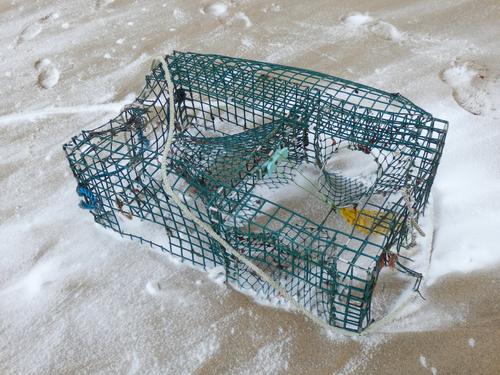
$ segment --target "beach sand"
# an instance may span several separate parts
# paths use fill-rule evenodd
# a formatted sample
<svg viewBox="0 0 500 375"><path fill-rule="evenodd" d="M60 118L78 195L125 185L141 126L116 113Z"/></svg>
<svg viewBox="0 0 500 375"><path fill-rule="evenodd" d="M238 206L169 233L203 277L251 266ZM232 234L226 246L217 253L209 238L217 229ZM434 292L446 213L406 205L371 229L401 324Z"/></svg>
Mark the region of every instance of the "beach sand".
<svg viewBox="0 0 500 375"><path fill-rule="evenodd" d="M170 0L138 1L13 1L0 2L0 362L1 374L127 373L194 374L500 374L500 249L496 237L500 227L500 65L500 2L493 0L413 1L379 0L343 1L192 1ZM449 136L433 191L434 234L432 260L422 292L426 300L418 298L372 335L350 338L328 332L294 312L260 303L203 273L136 242L128 241L94 224L90 215L79 208L74 181L61 146L82 129L94 128L118 113L140 90L153 58L174 50L217 53L308 68L403 94L436 116L450 121ZM375 292L382 295L404 279L388 269Z"/></svg>

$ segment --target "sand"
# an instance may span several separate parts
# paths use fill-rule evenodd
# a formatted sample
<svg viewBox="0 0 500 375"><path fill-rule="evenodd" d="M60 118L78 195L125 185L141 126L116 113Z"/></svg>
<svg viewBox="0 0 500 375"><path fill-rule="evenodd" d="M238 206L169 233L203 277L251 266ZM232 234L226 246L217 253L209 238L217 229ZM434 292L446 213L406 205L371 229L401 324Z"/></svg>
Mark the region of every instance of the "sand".
<svg viewBox="0 0 500 375"><path fill-rule="evenodd" d="M496 238L500 224L500 152L499 76L500 4L495 0L465 1L336 1L193 1L167 0L140 2L101 0L64 2L47 0L38 2L9 1L0 3L0 296L0 374L115 373L230 374L500 374L498 351L500 336L500 252ZM76 185L62 151L62 144L82 129L95 127L114 115L139 92L153 57L175 49L226 54L310 68L403 94L437 116L451 121L448 141L434 188L434 235L433 258L423 291L426 300L417 299L376 334L353 339L331 334L296 313L261 304L200 272L135 242L125 240L93 223L90 215L77 207ZM377 288L379 297L401 283L401 277L388 271Z"/></svg>

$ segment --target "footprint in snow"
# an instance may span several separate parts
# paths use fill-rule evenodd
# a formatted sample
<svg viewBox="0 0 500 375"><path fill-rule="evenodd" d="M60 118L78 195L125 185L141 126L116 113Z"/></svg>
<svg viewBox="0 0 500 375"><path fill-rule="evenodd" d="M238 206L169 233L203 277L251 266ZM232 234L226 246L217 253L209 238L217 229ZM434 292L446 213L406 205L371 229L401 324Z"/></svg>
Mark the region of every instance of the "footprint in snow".
<svg viewBox="0 0 500 375"><path fill-rule="evenodd" d="M227 15L228 10L229 6L226 3L222 2L213 2L204 6L200 11L204 14L212 16L218 18Z"/></svg>
<svg viewBox="0 0 500 375"><path fill-rule="evenodd" d="M49 59L41 59L35 63L35 69L39 71L38 78L38 83L42 88L47 89L54 87L58 83L60 76L60 72Z"/></svg>
<svg viewBox="0 0 500 375"><path fill-rule="evenodd" d="M246 27L244 28L248 28L252 26L253 25L251 21L248 16L244 13L242 12L238 12L231 18L230 23L231 24L241 23Z"/></svg>
<svg viewBox="0 0 500 375"><path fill-rule="evenodd" d="M95 4L95 8L97 9L101 9L105 7L114 2L114 0L97 0Z"/></svg>
<svg viewBox="0 0 500 375"><path fill-rule="evenodd" d="M457 104L465 110L475 115L486 115L492 111L496 111L496 107L491 99L493 97L500 97L499 79L491 78L488 69L479 64L469 61L461 63L455 61L447 68L442 71L439 76L441 80L449 86L452 90L452 95Z"/></svg>
<svg viewBox="0 0 500 375"><path fill-rule="evenodd" d="M209 2L199 10L202 14L216 18L219 22L225 25L233 25L242 24L247 28L252 26L252 23L249 17L244 13L240 11L230 14L230 9L229 5L224 2Z"/></svg>
<svg viewBox="0 0 500 375"><path fill-rule="evenodd" d="M262 8L262 10L264 13L268 13L271 12L276 13L281 11L281 7L279 4L271 3L271 4Z"/></svg>
<svg viewBox="0 0 500 375"><path fill-rule="evenodd" d="M59 13L51 13L39 19L33 23L25 27L19 35L17 41L18 45L26 41L34 39L38 35L42 32L44 25L55 19L59 18Z"/></svg>
<svg viewBox="0 0 500 375"><path fill-rule="evenodd" d="M403 40L404 36L396 27L389 23L379 20L378 20L368 25L368 30L374 35L382 39L389 41L395 42L399 42Z"/></svg>
<svg viewBox="0 0 500 375"><path fill-rule="evenodd" d="M400 42L405 39L405 35L393 25L387 22L377 19L376 19L365 13L351 13L351 14L341 17L341 20L347 28L354 30L368 31L368 32L381 39L393 42Z"/></svg>

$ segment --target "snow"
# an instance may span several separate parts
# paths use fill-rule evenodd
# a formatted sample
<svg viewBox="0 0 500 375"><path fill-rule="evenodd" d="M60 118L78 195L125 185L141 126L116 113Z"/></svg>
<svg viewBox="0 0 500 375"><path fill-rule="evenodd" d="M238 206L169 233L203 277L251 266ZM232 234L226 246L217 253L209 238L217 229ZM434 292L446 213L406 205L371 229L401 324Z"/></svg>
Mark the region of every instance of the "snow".
<svg viewBox="0 0 500 375"><path fill-rule="evenodd" d="M419 360L422 367L426 368L428 367L426 358L422 355L420 355Z"/></svg>
<svg viewBox="0 0 500 375"><path fill-rule="evenodd" d="M38 78L38 82L41 87L45 89L49 89L53 87L58 83L60 76L60 72L49 59L44 58L35 63L35 67L39 72Z"/></svg>
<svg viewBox="0 0 500 375"><path fill-rule="evenodd" d="M40 34L43 29L41 24L37 22L37 23L32 24L27 26L22 32L19 38L20 42L33 39L34 38L39 34Z"/></svg>
<svg viewBox="0 0 500 375"><path fill-rule="evenodd" d="M360 347L356 354L352 355L347 362L340 370L335 373L338 375L354 375L366 370L369 368L370 361L373 357L375 353L379 350L380 346L387 341L387 337L381 336L375 336L371 337L364 337L360 339L353 339L359 342ZM371 373L370 369L368 372Z"/></svg>
<svg viewBox="0 0 500 375"><path fill-rule="evenodd" d="M239 19L243 21L245 25L245 27L250 28L253 24L248 16L243 12L237 12L234 17L235 19Z"/></svg>
<svg viewBox="0 0 500 375"><path fill-rule="evenodd" d="M96 8L102 8L107 6L113 3L115 1L113 0L97 0L96 3Z"/></svg>
<svg viewBox="0 0 500 375"><path fill-rule="evenodd" d="M454 272L471 272L489 267L500 262L500 252L494 250L497 243L496 234L499 223L497 213L500 208L500 201L496 198L500 187L500 179L498 175L498 168L491 157L498 148L495 142L485 141L500 136L498 128L484 128L484 120L470 118L471 115L463 111L450 111L448 117L453 128L448 141L446 150L443 156L440 174L436 180L434 192L439 204L437 215L439 226L435 245L438 250L434 253L428 281L435 282L441 277ZM482 135L477 132L477 127L488 129L488 135ZM456 168L456 163L460 163L460 168Z"/></svg>
<svg viewBox="0 0 500 375"><path fill-rule="evenodd" d="M281 11L282 9L281 5L275 3L271 3L271 4L261 9L265 13L271 12L272 13L276 13Z"/></svg>
<svg viewBox="0 0 500 375"><path fill-rule="evenodd" d="M404 40L404 34L399 31L395 26L389 23L382 21L378 21L371 23L368 27L369 31L375 35L381 38L389 41L398 42Z"/></svg>
<svg viewBox="0 0 500 375"><path fill-rule="evenodd" d="M59 13L49 13L49 14L30 24L25 27L20 34L18 38L18 45L26 41L29 41L36 38L43 30L45 25L49 25L53 21L59 18Z"/></svg>
<svg viewBox="0 0 500 375"><path fill-rule="evenodd" d="M153 285L151 281L148 281L145 288L148 293L152 295L156 295L158 293L159 289L159 284L158 284L155 286Z"/></svg>
<svg viewBox="0 0 500 375"><path fill-rule="evenodd" d="M227 13L228 9L228 5L224 3L220 2L215 2L211 4L210 4L202 9L202 12L211 15L215 17L219 17L224 15Z"/></svg>
<svg viewBox="0 0 500 375"><path fill-rule="evenodd" d="M53 258L37 264L24 276L10 285L6 287L2 293L4 297L14 292L20 298L32 299L39 296L45 284L56 281L57 278L63 275L60 268L60 260L56 258Z"/></svg>
<svg viewBox="0 0 500 375"><path fill-rule="evenodd" d="M269 343L258 349L256 356L246 363L242 364L239 368L233 369L227 374L254 375L264 375L272 373L286 373L288 366L288 361L291 354L288 349L292 339L289 335L288 337L281 337L277 340L275 342Z"/></svg>
<svg viewBox="0 0 500 375"><path fill-rule="evenodd" d="M0 102L0 251L0 373L182 373L219 373L301 373L301 362L329 365L327 373L369 373L371 361L386 357L385 346L397 339L408 348L393 360L433 374L446 372L446 363L434 362L429 350L439 351L443 361L449 348L426 344L430 339L456 340L450 327L462 326L467 335L456 338L470 352L483 337L494 318L486 315L477 325L466 326L477 302L466 291L447 289L455 277L489 292L496 284L484 289L484 272L498 271L500 260L497 235L500 225L499 112L498 29L488 17L496 11L486 7L479 22L465 7L459 18L451 11L467 6L467 2L450 4L431 2L393 7L363 3L337 8L309 4L296 8L285 2L204 2L200 4L178 1L152 3L142 12L144 4L105 0L86 2L7 2L1 5ZM316 69L404 94L432 113L450 121L449 135L433 190L433 212L434 234L432 262L427 254L415 254L415 267L425 273L423 293L427 300L414 299L380 333L355 341L324 332L290 311L253 303L252 294L236 293L224 283L223 269L201 272L134 241L127 240L94 224L90 215L78 208L74 181L60 146L81 130L95 127L113 117L138 93L153 56L175 49L222 53ZM369 174L372 169L359 170L360 163L353 163L352 175ZM390 310L409 296L405 294L383 309ZM387 281L402 281L404 277L387 272ZM480 303L494 303L486 292ZM384 292L375 301L384 303ZM419 242L422 247L432 234ZM456 359L460 353L447 353Z"/></svg>
<svg viewBox="0 0 500 375"><path fill-rule="evenodd" d="M356 12L346 16L342 18L342 20L347 26L355 28L371 23L374 19L372 17L365 13L360 13Z"/></svg>
<svg viewBox="0 0 500 375"><path fill-rule="evenodd" d="M437 375L438 372L436 368L431 366L430 368L426 358L422 355L420 355L419 359L420 365L426 369L428 369L432 375Z"/></svg>
<svg viewBox="0 0 500 375"><path fill-rule="evenodd" d="M114 103L93 104L91 105L85 104L69 107L56 107L48 106L41 110L35 110L31 112L26 111L15 113L8 115L0 116L0 125L12 124L21 121L31 121L31 122L57 115L63 115L93 113L115 113L133 100L134 94L131 94L126 96L124 100L120 102Z"/></svg>
<svg viewBox="0 0 500 375"><path fill-rule="evenodd" d="M453 97L460 106L465 110L473 114L478 115L484 114L496 110L496 103L493 103L490 98L494 98L500 96L500 90L498 78L491 78L487 69L479 64L469 61L461 62L453 61L451 66L443 70L441 74L441 78L452 90Z"/></svg>
<svg viewBox="0 0 500 375"><path fill-rule="evenodd" d="M472 348L474 348L476 343L474 338L469 338L468 343L468 345Z"/></svg>
<svg viewBox="0 0 500 375"><path fill-rule="evenodd" d="M215 267L211 268L207 271L208 277L218 284L222 284L225 280L225 270L223 266L217 266Z"/></svg>
<svg viewBox="0 0 500 375"><path fill-rule="evenodd" d="M351 178L372 176L375 175L378 169L378 165L372 155L357 151L352 151L345 147L340 147L335 155L327 161L325 168L326 171L331 173L337 171L342 171L342 175Z"/></svg>
<svg viewBox="0 0 500 375"><path fill-rule="evenodd" d="M361 13L357 12L348 15L341 18L342 22L349 28L355 31L361 31L365 30L382 39L394 42L400 42L405 38L404 34L393 25L382 20L376 19L366 13Z"/></svg>

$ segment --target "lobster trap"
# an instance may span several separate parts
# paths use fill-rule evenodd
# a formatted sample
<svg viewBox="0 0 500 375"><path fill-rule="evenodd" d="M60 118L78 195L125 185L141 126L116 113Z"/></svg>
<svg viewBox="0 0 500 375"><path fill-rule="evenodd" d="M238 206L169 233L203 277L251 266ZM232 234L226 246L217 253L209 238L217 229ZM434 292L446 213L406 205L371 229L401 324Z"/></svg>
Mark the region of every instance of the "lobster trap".
<svg viewBox="0 0 500 375"><path fill-rule="evenodd" d="M209 233L187 217L164 189L161 171L162 155L168 133L169 95L173 95L175 115L175 134L165 164L170 187L184 205L240 254L261 269L305 309L332 326L358 332L370 325L372 295L381 268L388 264L420 280L421 275L407 267L398 255L412 240L413 227L426 204L444 145L447 123L434 117L397 93L393 94L328 75L291 67L215 55L175 52L165 58L174 87L168 87L163 64L154 64L142 93L115 118L98 128L83 131L64 146L72 170L78 182L77 192L82 198L81 207L90 210L97 223L130 237L159 248L205 269L220 267L229 283L270 299L283 297L273 287L216 241Z"/></svg>

